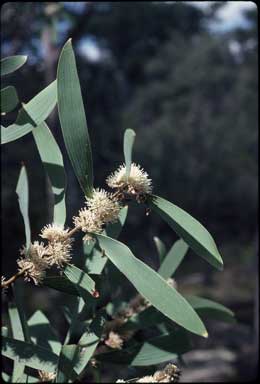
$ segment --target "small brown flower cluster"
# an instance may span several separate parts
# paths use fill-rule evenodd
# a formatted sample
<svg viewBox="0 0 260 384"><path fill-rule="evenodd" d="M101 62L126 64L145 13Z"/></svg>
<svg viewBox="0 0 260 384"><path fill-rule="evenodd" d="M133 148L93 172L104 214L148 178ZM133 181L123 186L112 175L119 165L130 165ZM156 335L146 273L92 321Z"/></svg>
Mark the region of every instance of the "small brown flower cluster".
<svg viewBox="0 0 260 384"><path fill-rule="evenodd" d="M156 371L153 375L143 377L134 381L131 380L131 382L142 383L169 383L178 382L180 377L181 372L176 365L172 364L168 364L163 370ZM115 382L117 383L125 383L129 382L124 380L120 379Z"/></svg>
<svg viewBox="0 0 260 384"><path fill-rule="evenodd" d="M45 246L43 242L36 241L30 245L29 250L23 247L20 252L23 257L17 260L18 268L19 271L24 271L24 281L33 281L36 286L41 283L45 276L47 269L55 265L59 268L61 268L71 260L70 252L73 239L68 236L68 229L64 230L62 226L52 224L44 227L41 232L40 236L44 239L48 240L48 244Z"/></svg>
<svg viewBox="0 0 260 384"><path fill-rule="evenodd" d="M105 334L108 336L105 336L105 344L110 347L113 348L121 349L123 342L130 339L134 335L135 331L133 330L126 330L120 329L123 324L127 322L129 318L135 314L137 314L145 309L151 305L149 301L147 301L142 295L138 294L129 302L129 304L127 307L120 311L114 316L113 320L107 322L105 328Z"/></svg>

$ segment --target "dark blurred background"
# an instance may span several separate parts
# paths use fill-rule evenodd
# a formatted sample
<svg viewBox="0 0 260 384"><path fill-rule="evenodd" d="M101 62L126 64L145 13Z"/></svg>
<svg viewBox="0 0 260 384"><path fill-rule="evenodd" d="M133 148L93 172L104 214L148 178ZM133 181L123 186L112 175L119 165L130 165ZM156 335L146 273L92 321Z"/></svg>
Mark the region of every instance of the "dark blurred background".
<svg viewBox="0 0 260 384"><path fill-rule="evenodd" d="M137 133L133 156L134 161L141 164L153 180L154 192L181 207L197 218L212 234L224 259L225 268L223 272L216 272L205 262L190 251L175 276L180 290L211 298L229 307L235 312L238 322L234 325L209 323L211 338L201 344L200 349L187 354L187 367L183 373L183 381L246 381L255 376L258 358L258 284L257 279L258 257L258 229L257 220L258 200L258 72L257 7L251 2L207 2L189 2L45 2L5 3L1 10L2 35L1 40L2 57L19 54L28 54L28 62L20 70L5 78L2 85L16 85L20 100L27 102L56 77L57 60L63 44L71 37L75 53L93 151L95 187L105 187L105 178L123 162L123 136L125 128L133 128ZM30 187L30 215L32 239L36 240L41 228L50 221L50 201L44 171L31 134L2 147L2 236L3 274L8 276L15 271L19 248L25 242L22 218L19 211L15 190L22 160L27 165ZM169 248L177 238L171 229L153 214L147 217L143 209L138 207L131 210L120 239L129 245L135 254L156 269L158 262L153 236L159 236ZM68 225L72 225L71 218L84 203L84 198L65 152L56 110L47 121L63 152L68 178L67 202L68 208ZM34 288L28 286L26 290L28 315L39 308L47 312L54 323L59 324L52 306L65 299L48 288ZM15 112L2 119L6 127L15 120Z"/></svg>

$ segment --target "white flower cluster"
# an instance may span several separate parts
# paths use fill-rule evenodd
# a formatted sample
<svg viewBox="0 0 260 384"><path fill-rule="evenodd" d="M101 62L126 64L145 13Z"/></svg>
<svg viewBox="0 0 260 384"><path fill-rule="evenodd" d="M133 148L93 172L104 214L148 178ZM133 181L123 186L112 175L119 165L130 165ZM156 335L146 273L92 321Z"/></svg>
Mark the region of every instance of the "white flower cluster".
<svg viewBox="0 0 260 384"><path fill-rule="evenodd" d="M36 286L37 285L42 282L42 281L45 276L45 271L49 266L47 261L44 257L46 254L46 249L43 243L38 243L40 242L36 241L32 244L31 244L27 252L25 247L21 248L20 254L25 257L17 260L18 267L19 271L25 270L24 275L24 280L27 281L33 280Z"/></svg>
<svg viewBox="0 0 260 384"><path fill-rule="evenodd" d="M111 194L102 189L95 189L94 188L92 198L86 197L86 203L87 207L83 208L79 211L78 216L74 216L73 220L75 227L80 227L86 234L83 239L85 241L90 241L92 238L91 233L101 233L104 225L108 223L112 223L117 221L118 217L121 207L117 201L114 201Z"/></svg>
<svg viewBox="0 0 260 384"><path fill-rule="evenodd" d="M152 375L143 377L134 381L131 380L131 382L142 383L169 383L178 382L180 377L180 373L181 373L177 366L173 364L169 364L162 370L157 371ZM118 383L126 383L129 382L121 379L119 379L115 382Z"/></svg>
<svg viewBox="0 0 260 384"><path fill-rule="evenodd" d="M105 344L111 348L116 349L121 349L123 344L123 341L119 334L116 333L112 331L110 333L109 331L108 339L105 340Z"/></svg>
<svg viewBox="0 0 260 384"><path fill-rule="evenodd" d="M46 260L50 266L55 265L60 268L65 264L71 261L71 256L70 254L72 246L71 245L73 239L67 236L69 231L68 229L64 230L63 226L60 226L53 224L52 225L48 225L43 228L40 236L43 238L48 240L48 245L46 249L47 255Z"/></svg>
<svg viewBox="0 0 260 384"><path fill-rule="evenodd" d="M56 377L56 373L54 372L48 372L39 370L38 373L39 374L40 382L49 382L53 381Z"/></svg>
<svg viewBox="0 0 260 384"><path fill-rule="evenodd" d="M125 191L130 194L136 195L147 194L151 194L152 190L152 181L148 178L148 174L138 165L134 163L131 164L129 178L126 177L126 166L123 164L113 173L106 179L107 183L110 188L114 188L121 189Z"/></svg>
<svg viewBox="0 0 260 384"><path fill-rule="evenodd" d="M31 244L28 250L24 247L21 249L20 253L23 257L17 260L18 268L19 271L24 270L24 277L25 281L33 281L36 286L41 283L45 276L47 269L54 265L60 268L67 264L71 259L70 255L72 239L67 236L69 230L57 225L53 224L44 227L41 232L40 236L44 239L48 240L48 244L45 246L43 242L39 243L38 240Z"/></svg>

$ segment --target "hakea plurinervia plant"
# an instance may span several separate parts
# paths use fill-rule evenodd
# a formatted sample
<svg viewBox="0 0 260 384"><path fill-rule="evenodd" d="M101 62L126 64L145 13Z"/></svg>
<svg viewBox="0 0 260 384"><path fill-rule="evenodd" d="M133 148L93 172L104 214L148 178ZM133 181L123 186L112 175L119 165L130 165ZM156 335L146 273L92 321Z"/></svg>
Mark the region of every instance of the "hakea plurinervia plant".
<svg viewBox="0 0 260 384"><path fill-rule="evenodd" d="M1 352L4 356L15 361L12 377L8 376L7 381L32 382L24 367L36 370L38 382L80 382L86 373L91 373L101 382L99 368L103 362L134 365L154 365L175 359L190 349L189 332L208 338L206 327L199 315L199 309L213 310L219 318L233 320L232 312L217 303L198 297L185 298L178 291L176 281L172 277L190 247L218 270L223 268L223 262L212 237L199 222L182 209L162 198L154 195L152 181L145 170L138 164L132 162L132 149L136 133L130 129L125 130L123 148L125 162L105 179L109 190L93 188L93 167L91 146L72 44L70 39L63 48L58 64L57 79L27 103L23 104L18 116L29 119L22 126L19 117L12 127L1 127L1 143L6 144L31 132L50 181L54 197L53 220L42 228L39 234L40 240L32 241L29 217L29 185L25 165L21 169L16 190L25 228L26 246L22 247L17 263L18 271L8 279L1 277L2 293L11 285L10 296L13 301L8 314L14 338L9 338L8 327L3 327L2 332L5 345ZM159 267L157 272L134 255L128 247L117 239L126 219L128 201L145 205L146 216L152 211L166 221L180 238L167 253L164 243L157 243ZM50 332L48 321L41 311L34 313L28 324L20 303L18 308L14 282L20 277L38 286L44 285L74 296L77 301L76 309L65 308L64 313L69 326L63 345L58 339L46 340L46 345L36 344L30 332L39 329L42 341ZM66 227L66 176L61 151L45 121L57 103L65 146L76 176L85 196L85 204L71 220L71 228ZM116 382L177 382L181 372L174 363L169 365L151 375L129 380L120 379ZM110 273L111 262L132 284L138 293L125 303L121 285ZM4 59L0 69L6 74L11 73L25 63L27 57L15 56ZM80 233L83 242L82 268L73 265L73 247L76 233ZM146 339L146 332L138 333L148 327L152 326L156 336ZM5 97L5 88L1 92L1 102ZM7 113L1 103L1 115ZM14 325L20 323L18 334Z"/></svg>
<svg viewBox="0 0 260 384"><path fill-rule="evenodd" d="M17 260L18 268L18 273L17 278L23 275L25 281L33 281L35 285L40 284L46 275L46 270L55 265L60 269L71 261L71 256L72 244L74 240L72 236L78 229L85 233L83 240L88 242L94 239L92 233L101 233L106 224L117 222L125 195L119 193L123 191L141 203L140 196L147 196L152 190L152 183L147 174L139 165L132 163L129 178L124 177L127 168L123 165L106 179L109 187L116 189L115 193L108 192L103 189L94 189L91 197L85 196L85 202L86 206L80 209L77 216L73 216L74 229L70 230L56 224L49 224L44 227L39 235L43 239L49 242L45 245L41 242L36 241L30 245L29 250L24 246L20 252L23 257ZM1 287L7 287L8 281L2 281Z"/></svg>

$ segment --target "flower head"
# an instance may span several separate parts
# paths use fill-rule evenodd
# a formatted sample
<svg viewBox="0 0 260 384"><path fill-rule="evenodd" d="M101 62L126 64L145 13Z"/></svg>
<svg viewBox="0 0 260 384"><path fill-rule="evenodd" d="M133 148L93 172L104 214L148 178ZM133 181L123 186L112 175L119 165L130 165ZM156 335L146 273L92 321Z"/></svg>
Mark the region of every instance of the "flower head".
<svg viewBox="0 0 260 384"><path fill-rule="evenodd" d="M66 239L69 229L64 230L64 228L62 225L52 224L48 224L50 225L46 225L41 231L40 237L41 235L41 237L50 241L62 241Z"/></svg>
<svg viewBox="0 0 260 384"><path fill-rule="evenodd" d="M84 241L89 241L93 238L92 237L89 233L101 233L102 231L102 227L104 223L101 221L99 217L94 214L96 213L91 211L86 208L82 208L79 212L78 216L74 216L73 219L74 225L81 228L82 231L87 233L83 238Z"/></svg>
<svg viewBox="0 0 260 384"><path fill-rule="evenodd" d="M30 245L28 252L25 247L19 252L24 257L17 260L18 267L20 271L25 269L24 276L25 281L33 280L34 284L37 285L41 282L45 275L45 271L49 266L48 262L45 257L48 253L46 248L43 243L38 243L40 242L36 241Z"/></svg>
<svg viewBox="0 0 260 384"><path fill-rule="evenodd" d="M72 248L71 243L74 240L70 238L65 241L61 242L62 241L56 241L52 243L50 243L47 247L47 251L48 255L46 258L47 262L48 261L49 266L56 265L60 268L65 264L69 263L71 259L71 254L70 256L71 248Z"/></svg>
<svg viewBox="0 0 260 384"><path fill-rule="evenodd" d="M126 189L128 193L137 194L151 194L152 190L152 184L151 179L148 178L148 174L138 165L132 162L130 170L130 174L128 178L126 176L126 166L123 164L113 173L107 178L107 183L109 187L113 188Z"/></svg>
<svg viewBox="0 0 260 384"><path fill-rule="evenodd" d="M119 335L119 334L116 333L112 331L110 332L109 333L108 338L109 339L105 340L105 344L110 347L114 349L121 349L123 344L123 341Z"/></svg>
<svg viewBox="0 0 260 384"><path fill-rule="evenodd" d="M89 210L104 223L112 223L117 221L120 210L120 206L119 203L113 200L111 194L107 192L103 189L94 189L93 194L91 198L86 198L86 204Z"/></svg>
<svg viewBox="0 0 260 384"><path fill-rule="evenodd" d="M48 372L39 370L38 372L40 379L41 382L49 382L55 379L56 377L56 373L54 372Z"/></svg>

